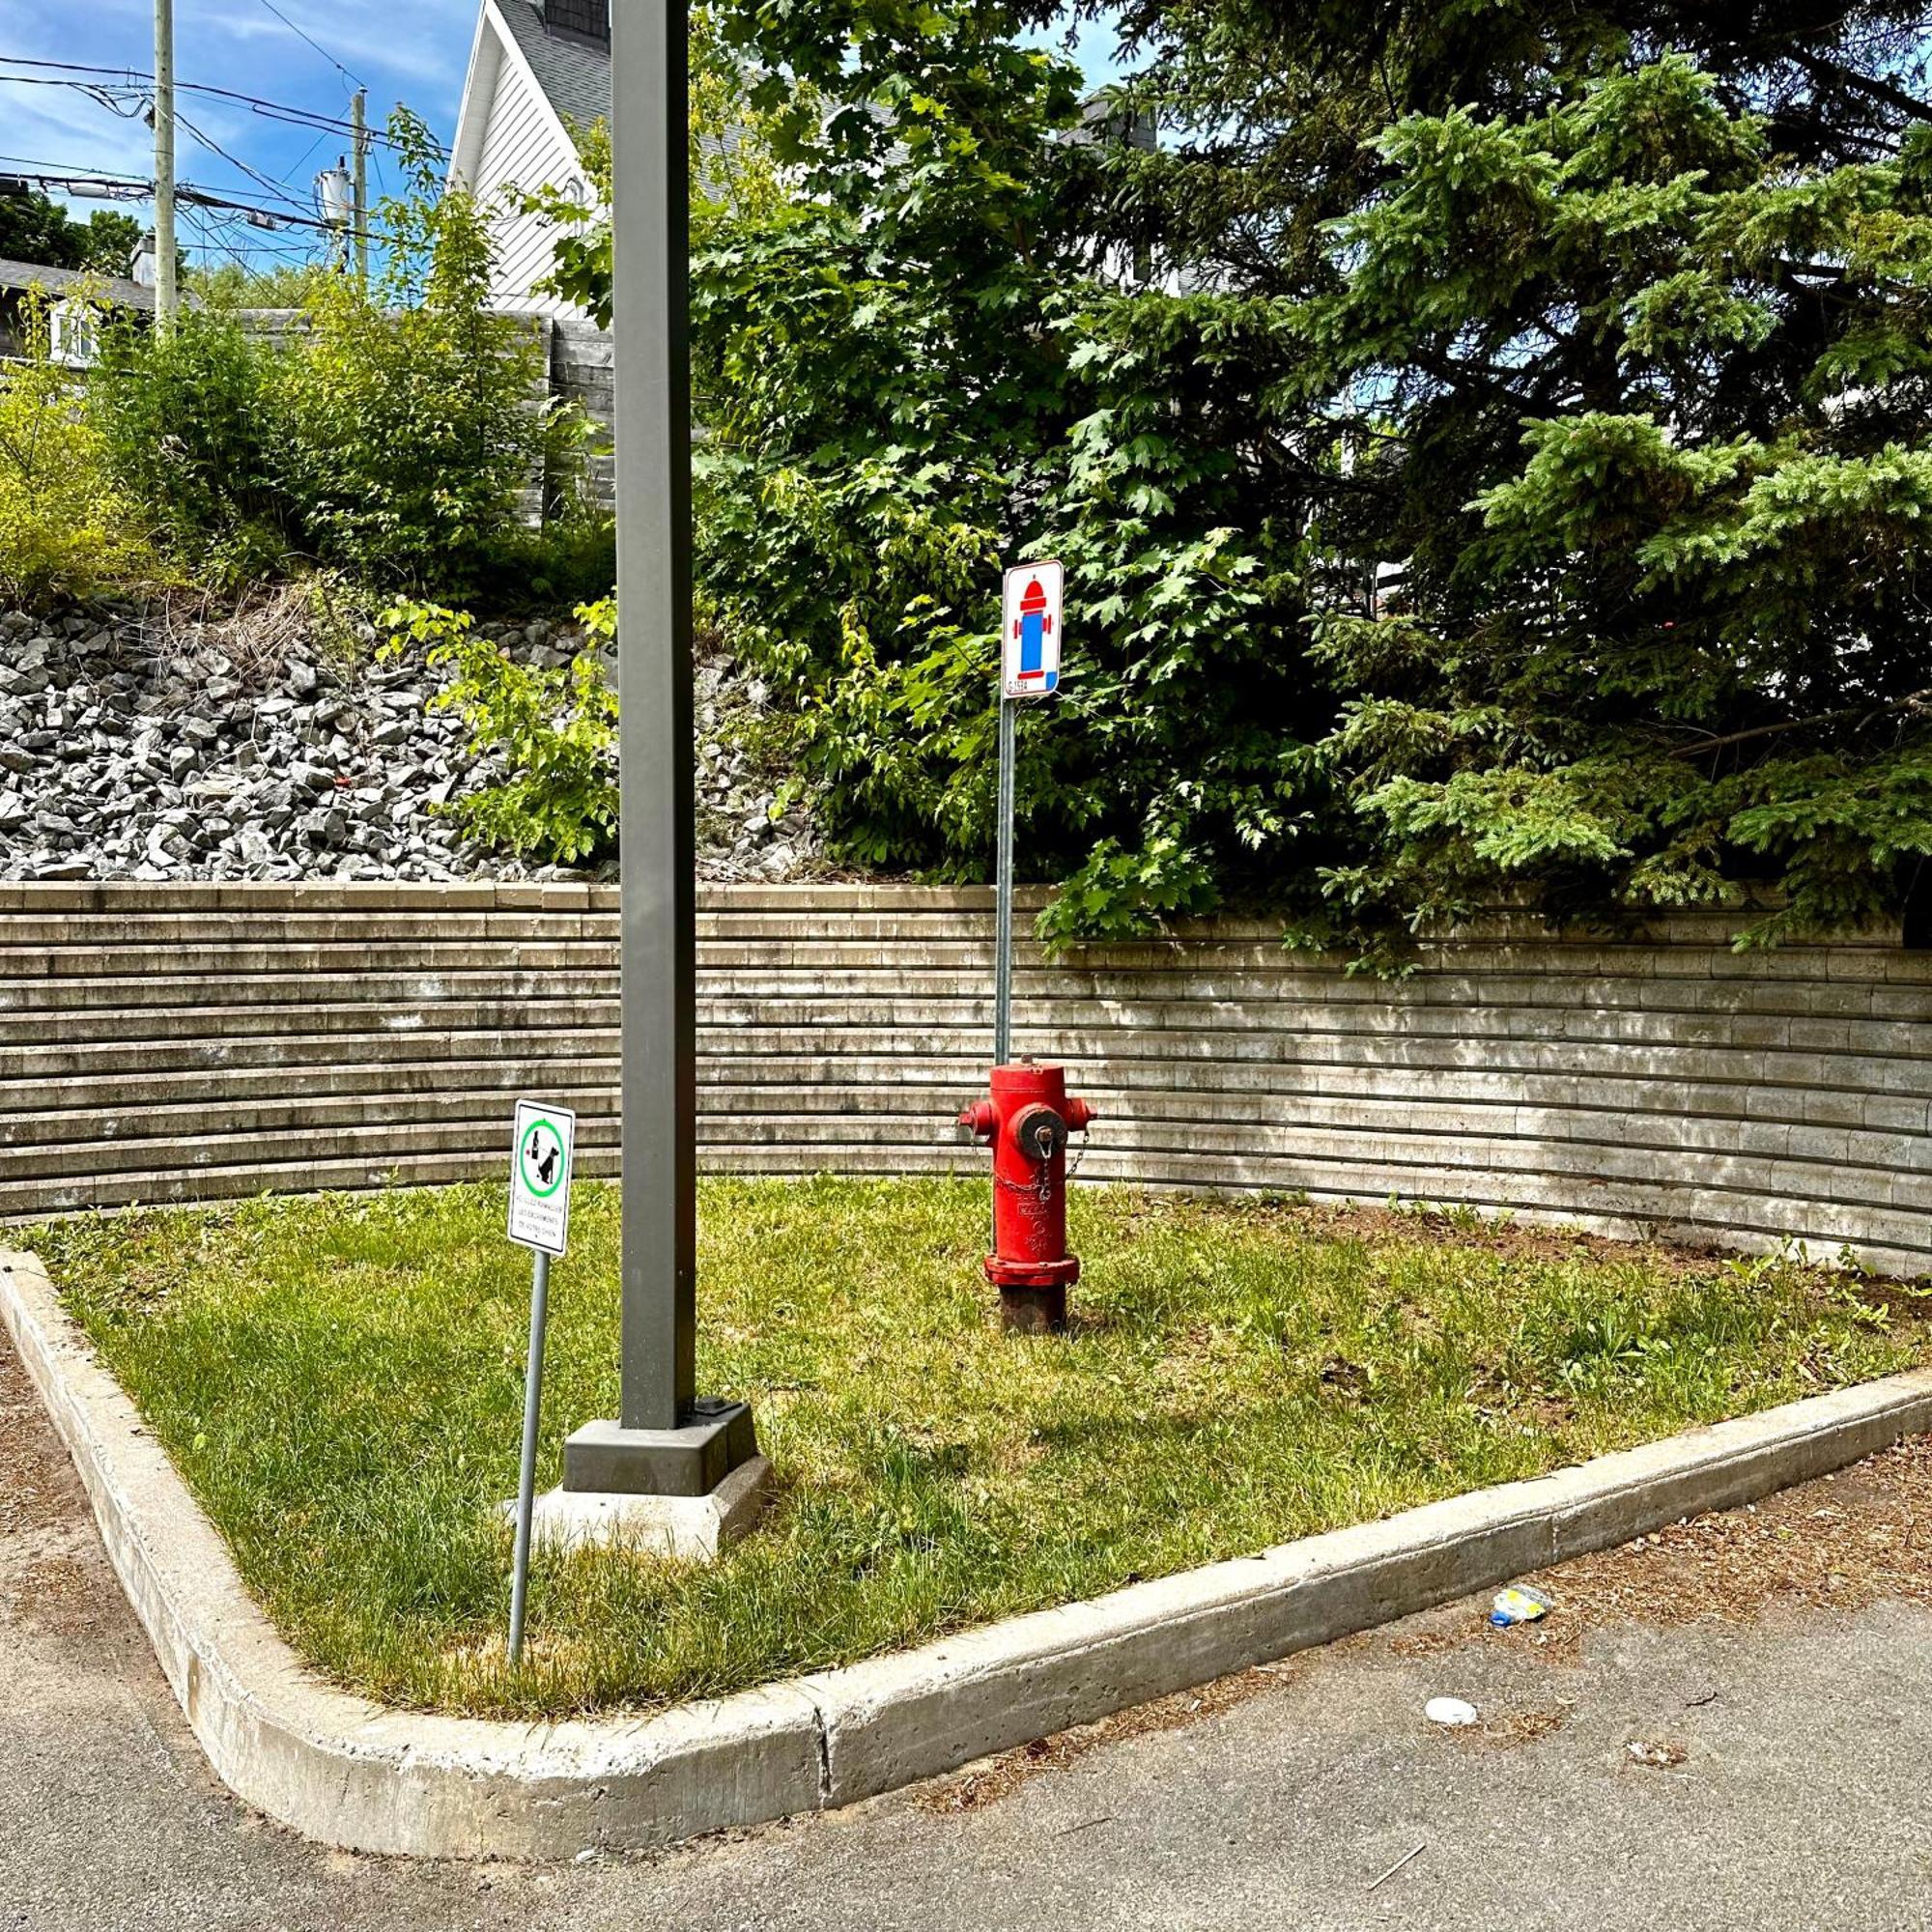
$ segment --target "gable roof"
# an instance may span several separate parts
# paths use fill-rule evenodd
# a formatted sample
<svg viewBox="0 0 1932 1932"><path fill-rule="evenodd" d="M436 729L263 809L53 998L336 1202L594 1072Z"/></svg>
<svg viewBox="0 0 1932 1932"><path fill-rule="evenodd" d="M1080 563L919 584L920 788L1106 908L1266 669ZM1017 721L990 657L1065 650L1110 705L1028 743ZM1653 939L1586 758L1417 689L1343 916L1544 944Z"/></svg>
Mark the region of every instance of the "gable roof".
<svg viewBox="0 0 1932 1932"><path fill-rule="evenodd" d="M582 134L596 119L609 117L611 100L611 67L609 49L578 35L554 30L546 24L543 8L532 0L498 0L498 14L550 104L566 125Z"/></svg>
<svg viewBox="0 0 1932 1932"><path fill-rule="evenodd" d="M111 305L147 310L154 308L154 291L130 279L104 275L97 271L76 270L0 258L0 289L20 290L38 287L50 296L80 292Z"/></svg>

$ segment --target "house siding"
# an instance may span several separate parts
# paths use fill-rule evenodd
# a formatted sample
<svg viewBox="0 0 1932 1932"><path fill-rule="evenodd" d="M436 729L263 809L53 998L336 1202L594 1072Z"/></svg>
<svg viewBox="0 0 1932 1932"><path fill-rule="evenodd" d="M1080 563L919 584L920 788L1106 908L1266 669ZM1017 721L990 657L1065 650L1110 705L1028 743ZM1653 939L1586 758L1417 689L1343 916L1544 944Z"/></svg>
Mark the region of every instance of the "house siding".
<svg viewBox="0 0 1932 1932"><path fill-rule="evenodd" d="M564 143L549 111L518 61L506 57L497 64L476 162L469 184L483 204L545 185L588 191L574 153ZM549 271L555 227L544 218L499 207L491 221L497 253L492 280L492 298L498 306L529 313L556 316L577 314L574 306L554 298L534 296L530 290Z"/></svg>

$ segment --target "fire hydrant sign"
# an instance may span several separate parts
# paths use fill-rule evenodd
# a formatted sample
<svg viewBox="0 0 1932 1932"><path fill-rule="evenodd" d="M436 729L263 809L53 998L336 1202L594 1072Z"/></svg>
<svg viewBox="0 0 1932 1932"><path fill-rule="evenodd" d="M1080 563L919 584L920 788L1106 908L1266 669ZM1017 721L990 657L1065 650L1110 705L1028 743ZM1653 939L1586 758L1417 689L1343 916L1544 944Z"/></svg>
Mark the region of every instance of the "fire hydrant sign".
<svg viewBox="0 0 1932 1932"><path fill-rule="evenodd" d="M512 1240L554 1257L563 1255L567 1247L570 1185L574 1148L575 1115L570 1109L523 1098L516 1105L507 1231Z"/></svg>
<svg viewBox="0 0 1932 1932"><path fill-rule="evenodd" d="M1002 694L1010 699L1051 695L1060 681L1064 570L1058 561L1041 561L1015 566L1005 573Z"/></svg>

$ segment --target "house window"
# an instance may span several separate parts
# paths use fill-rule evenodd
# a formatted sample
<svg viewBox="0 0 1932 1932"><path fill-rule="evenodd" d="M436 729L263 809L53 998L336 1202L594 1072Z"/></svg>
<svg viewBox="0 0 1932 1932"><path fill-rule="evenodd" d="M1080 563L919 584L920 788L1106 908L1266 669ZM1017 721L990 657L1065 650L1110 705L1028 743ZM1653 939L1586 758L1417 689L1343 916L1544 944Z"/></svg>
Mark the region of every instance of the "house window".
<svg viewBox="0 0 1932 1932"><path fill-rule="evenodd" d="M51 355L54 360L73 368L89 368L97 360L99 353L99 322L94 307L83 301L68 300L54 303L49 312Z"/></svg>
<svg viewBox="0 0 1932 1932"><path fill-rule="evenodd" d="M611 36L610 0L547 0L543 10L546 24L554 31L608 43Z"/></svg>

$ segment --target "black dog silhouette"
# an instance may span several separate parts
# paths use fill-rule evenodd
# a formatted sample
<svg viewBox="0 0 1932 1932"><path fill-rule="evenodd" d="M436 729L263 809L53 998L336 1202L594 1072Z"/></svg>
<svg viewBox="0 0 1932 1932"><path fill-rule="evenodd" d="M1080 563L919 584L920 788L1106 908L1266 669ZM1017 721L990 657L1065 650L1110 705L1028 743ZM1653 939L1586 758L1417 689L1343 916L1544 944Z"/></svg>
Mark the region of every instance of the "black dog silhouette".
<svg viewBox="0 0 1932 1932"><path fill-rule="evenodd" d="M540 1184L546 1186L550 1184L561 1152L560 1144L554 1141L549 1150L535 1163L537 1177Z"/></svg>

